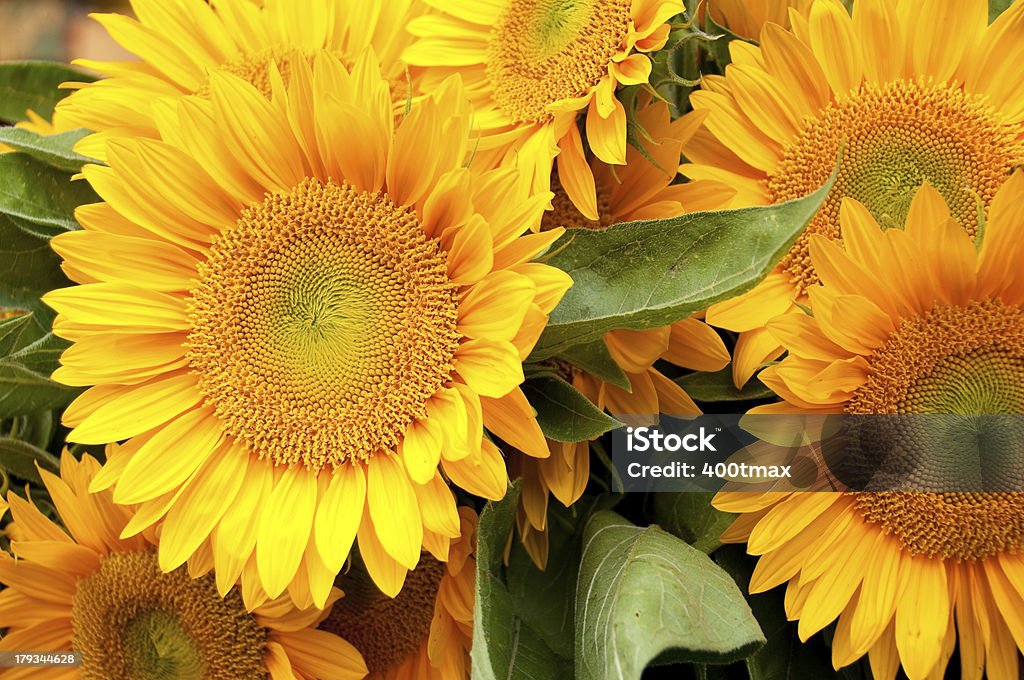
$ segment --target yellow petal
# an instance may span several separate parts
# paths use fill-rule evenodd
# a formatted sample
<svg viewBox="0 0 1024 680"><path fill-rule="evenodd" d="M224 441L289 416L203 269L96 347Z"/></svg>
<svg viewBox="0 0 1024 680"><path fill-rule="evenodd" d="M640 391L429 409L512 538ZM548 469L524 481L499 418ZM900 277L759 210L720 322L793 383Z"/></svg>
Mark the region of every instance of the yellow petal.
<svg viewBox="0 0 1024 680"><path fill-rule="evenodd" d="M515 388L506 395L496 399L481 397L484 426L504 441L530 456L541 458L547 457L549 453L543 434L536 420L536 412L526 398L521 389Z"/></svg>
<svg viewBox="0 0 1024 680"><path fill-rule="evenodd" d="M599 98L595 97L591 100L586 120L587 139L595 156L608 164L626 164L626 116L624 107L617 99L613 99L614 103L613 109L609 115L602 117L599 111Z"/></svg>
<svg viewBox="0 0 1024 680"><path fill-rule="evenodd" d="M369 462L367 474L367 503L375 534L384 550L395 560L407 569L414 569L419 560L422 543L422 524L417 500L407 473L399 460L391 455L379 454Z"/></svg>
<svg viewBox="0 0 1024 680"><path fill-rule="evenodd" d="M288 468L280 478L267 500L260 518L256 547L256 561L260 579L268 596L274 598L280 595L295 576L310 537L317 500L317 483L316 476L301 468Z"/></svg>
<svg viewBox="0 0 1024 680"><path fill-rule="evenodd" d="M925 679L938 662L951 611L945 566L942 560L916 557L910 560L911 576L898 606L895 618L895 631L896 645L905 670L912 680Z"/></svg>
<svg viewBox="0 0 1024 680"><path fill-rule="evenodd" d="M436 420L428 418L414 421L407 429L399 446L398 454L405 466L410 478L417 484L425 484L433 478L440 460L442 444L444 437L443 426Z"/></svg>
<svg viewBox="0 0 1024 680"><path fill-rule="evenodd" d="M584 217L595 222L599 219L595 181L592 169L586 159L578 126L574 124L569 126L568 132L559 143L560 152L557 157L558 179L566 194Z"/></svg>
<svg viewBox="0 0 1024 680"><path fill-rule="evenodd" d="M521 362L516 347L507 341L484 339L475 339L462 344L457 351L453 362L456 370L469 386L482 396L496 398L506 395L524 381Z"/></svg>
<svg viewBox="0 0 1024 680"><path fill-rule="evenodd" d="M460 303L458 329L464 335L471 338L483 338L495 340L510 341L514 338L521 325L529 305L534 298L536 287L529 278L510 271L498 271L490 274L471 288Z"/></svg>
<svg viewBox="0 0 1024 680"><path fill-rule="evenodd" d="M508 477L504 459L495 445L485 438L482 442L480 455L476 459L442 460L442 467L445 473L456 485L472 494L491 500L501 500L507 491Z"/></svg>
<svg viewBox="0 0 1024 680"><path fill-rule="evenodd" d="M389 555L380 542L376 530L368 513L366 513L358 531L358 543L360 555L373 581L384 594L392 598L398 595L401 590L409 570Z"/></svg>
<svg viewBox="0 0 1024 680"><path fill-rule="evenodd" d="M331 570L339 571L347 559L362 519L366 494L366 480L362 465L346 464L335 468L330 483L321 499L317 509L314 528L316 545L322 559Z"/></svg>
<svg viewBox="0 0 1024 680"><path fill-rule="evenodd" d="M212 410L198 409L184 414L162 428L135 452L118 481L113 500L121 504L139 503L153 499L176 489L201 466L220 443L224 435L220 420Z"/></svg>
<svg viewBox="0 0 1024 680"><path fill-rule="evenodd" d="M198 550L207 539L228 508L232 506L245 476L249 463L249 455L243 446L224 447L208 461L205 467L186 488L168 512L162 530L159 549L159 561L162 571L169 572L176 568Z"/></svg>

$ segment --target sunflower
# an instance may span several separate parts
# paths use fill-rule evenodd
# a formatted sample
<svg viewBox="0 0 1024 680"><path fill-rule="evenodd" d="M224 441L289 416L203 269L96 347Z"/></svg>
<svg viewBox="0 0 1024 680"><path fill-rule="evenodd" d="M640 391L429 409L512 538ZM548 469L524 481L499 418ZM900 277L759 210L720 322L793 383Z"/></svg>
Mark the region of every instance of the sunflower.
<svg viewBox="0 0 1024 680"><path fill-rule="evenodd" d="M475 555L477 516L470 508L459 507L460 536L452 541L447 560L442 562L425 552L400 594L394 600L385 596L357 570L350 571L344 578L346 597L336 602L319 628L344 638L360 651L370 671L369 680L468 680L470 676L469 654L472 641L475 574Z"/></svg>
<svg viewBox="0 0 1024 680"><path fill-rule="evenodd" d="M726 199L732 190L713 179L685 184L673 184L683 142L692 135L700 121L692 119L671 121L668 105L643 97L637 118L650 140L643 152L630 146L625 165L614 169L595 158L589 159L595 180L598 220L589 220L571 203L555 172L553 207L543 217L541 231L558 227L600 229L623 222L674 217ZM691 370L716 371L726 367L731 357L718 334L698 318L688 318L664 327L642 331L616 330L603 335L611 356L629 380L630 391L597 378L573 366L559 362L558 369L573 386L597 406L616 415L695 414L701 411L683 389L653 366L659 359ZM551 494L567 507L580 499L589 478L589 442L561 442L548 439L549 457L516 456L511 459L511 473L524 479L516 523L524 545L538 567L547 563L547 508Z"/></svg>
<svg viewBox="0 0 1024 680"><path fill-rule="evenodd" d="M460 531L450 481L478 495L500 499L508 481L503 457L482 427L530 455L549 455L534 414L520 388L524 360L571 280L565 273L530 260L559 236L558 231L519 237L540 220L548 195L528 197L514 169L478 172L466 167L470 114L457 76L411 110L394 131L389 88L368 51L349 71L332 53L320 52L312 64L294 62L288 87L272 68L273 100L237 76L213 74L208 98L180 98L162 120L162 141L124 138L108 142L109 167L87 166L82 171L105 202L77 210L83 229L53 239L69 276L80 285L49 292L43 299L57 311L54 332L72 342L53 378L68 385L91 386L64 413L70 441L88 443L130 440L106 466L95 487L115 485L114 501L139 505L139 524L165 520L159 565L173 570L210 537L217 569L274 599L287 588L297 603L322 606L356 536L364 562L383 591L394 596L425 546L436 557Z"/></svg>
<svg viewBox="0 0 1024 680"><path fill-rule="evenodd" d="M707 12L715 23L728 29L731 33L747 40L756 40L766 23L774 23L786 28L790 28L790 11L795 11L806 18L812 0L708 0L702 7L702 11Z"/></svg>
<svg viewBox="0 0 1024 680"><path fill-rule="evenodd" d="M321 48L330 51L349 66L368 47L377 53L396 100L403 104L408 92L406 67L399 55L412 40L405 30L406 23L425 9L419 0L219 0L213 4L200 0L132 0L135 18L114 13L92 15L120 45L140 60L104 62L82 59L73 62L107 76L94 83L77 85L80 89L58 105L57 110L76 126L103 133L80 142L79 150L99 159L103 155L105 137L121 135L157 138L159 101L193 95L209 97L211 72L221 70L238 76L269 96L271 89L270 62L274 62L286 80L295 60L307 60Z"/></svg>
<svg viewBox="0 0 1024 680"><path fill-rule="evenodd" d="M883 225L901 225L915 189L927 181L942 193L957 220L969 230L975 222L978 198L986 208L1012 168L1024 163L1024 74L1016 65L1023 50L1024 3L1016 3L987 27L987 3L981 0L953 3L937 0L915 2L857 1L851 18L838 0L815 0L806 19L792 12L792 31L770 23L762 29L760 47L734 41L733 60L724 77L707 76L691 100L706 126L683 150L690 162L680 169L693 179L713 178L727 183L738 192L724 207L766 205L803 196L823 184L841 156L838 179L820 211L776 269L751 292L709 308L708 323L740 333L734 356L734 380L740 386L764 363L783 351L764 325L779 313L798 311L818 276L807 255L811 234L840 238L838 212L843 196L858 199Z"/></svg>
<svg viewBox="0 0 1024 680"><path fill-rule="evenodd" d="M882 230L867 205L845 198L840 207L844 247L818 233L809 238L809 253L819 281L808 290L811 315L786 314L768 323L768 329L790 353L781 363L760 373L762 380L786 401L756 410L767 413L1022 413L1024 408L1024 287L1016 273L1024 263L1024 173L1016 172L993 197L979 251L936 188L920 188L908 209L906 229ZM746 542L748 551L761 556L750 584L754 593L789 582L785 603L790 619L799 618L799 635L804 640L838 618L832 645L833 663L837 669L868 653L876 678L894 678L901 663L910 679L941 677L958 638L963 678L1017 679L1019 650L1024 649L1024 494L860 493L720 494L714 503L720 510L744 513L725 534L724 540Z"/></svg>
<svg viewBox="0 0 1024 680"><path fill-rule="evenodd" d="M548 191L553 159L558 156L561 182L572 202L590 220L598 219L589 167L584 155L582 137L576 123L578 113L586 111L586 139L594 154L607 164L626 164L626 111L615 95L617 86L647 83L653 66L648 54L665 45L671 26L666 22L684 10L682 0L499 0L481 3L470 0L425 0L438 12L412 20L408 30L420 38L404 52L405 62L424 68L423 83L427 87L454 72L462 73L474 105L475 121L482 135L478 149L482 161L491 164L506 160L517 165L532 183L534 193Z"/></svg>
<svg viewBox="0 0 1024 680"><path fill-rule="evenodd" d="M166 574L158 567L156 531L124 538L120 535L130 521L131 511L114 503L109 492L90 493L89 488L101 465L88 454L78 461L66 453L62 456L60 476L39 471L67 531L51 521L34 504L11 492L7 497L14 526L11 555L0 553L0 628L7 628L0 650L77 651L83 666L54 676L121 680L175 677L184 679L291 678L357 679L366 676L367 668L356 649L337 636L316 628L327 612L316 609L298 610L285 598L248 610L236 589L221 598L206 558L200 556ZM39 668L0 668L0 678L11 680L41 676ZM341 594L335 589L328 601L335 601Z"/></svg>

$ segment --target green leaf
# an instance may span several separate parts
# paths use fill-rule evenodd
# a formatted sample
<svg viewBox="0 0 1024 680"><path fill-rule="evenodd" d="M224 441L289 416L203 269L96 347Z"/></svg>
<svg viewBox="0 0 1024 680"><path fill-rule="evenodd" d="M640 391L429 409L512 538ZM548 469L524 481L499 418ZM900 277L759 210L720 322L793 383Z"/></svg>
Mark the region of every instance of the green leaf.
<svg viewBox="0 0 1024 680"><path fill-rule="evenodd" d="M571 347L563 351L558 357L599 379L629 391L631 387L628 378L612 357L603 338L600 338L592 342Z"/></svg>
<svg viewBox="0 0 1024 680"><path fill-rule="evenodd" d="M79 172L85 163L99 163L94 159L84 156L73 151L74 144L90 133L86 130L82 129L47 135L40 135L27 129L14 127L0 128L0 142L26 154L52 167L69 172Z"/></svg>
<svg viewBox="0 0 1024 680"><path fill-rule="evenodd" d="M69 94L70 90L58 89L63 82L93 82L97 78L81 70L63 63L39 61L0 62L0 120L11 122L29 120L25 111L30 110L47 120L51 119L55 104Z"/></svg>
<svg viewBox="0 0 1024 680"><path fill-rule="evenodd" d="M554 254L545 262L570 274L575 282L555 309L533 355L539 359L555 356L575 345L593 342L606 332L618 328L641 330L663 326L751 289L773 269L818 210L834 181L835 172L824 186L805 198L774 205L715 212L692 213L672 218L619 224L604 230L570 229L552 248Z"/></svg>
<svg viewBox="0 0 1024 680"><path fill-rule="evenodd" d="M989 10L988 16L990 24L992 22L997 18L1012 5L1013 0L989 0L988 4Z"/></svg>
<svg viewBox="0 0 1024 680"><path fill-rule="evenodd" d="M509 591L504 572L503 561L504 551L512 531L519 494L519 486L514 484L501 502L488 504L481 514L478 528L477 561L474 612L474 642L472 652L473 680L563 680L571 675L571 663L554 652L542 634L532 628L516 611L516 603Z"/></svg>
<svg viewBox="0 0 1024 680"><path fill-rule="evenodd" d="M523 384L522 389L529 402L537 412L537 421L546 436L557 441L568 442L577 442L593 439L622 424L601 410L582 394L562 379L553 377L542 377L529 380Z"/></svg>
<svg viewBox="0 0 1024 680"><path fill-rule="evenodd" d="M7 437L0 437L0 466L9 473L24 480L33 481L41 483L42 480L35 466L37 462L40 467L59 475L59 460L54 456L42 448L21 440Z"/></svg>
<svg viewBox="0 0 1024 680"><path fill-rule="evenodd" d="M744 657L764 643L764 637L734 581L706 555L657 527L639 528L613 512L602 511L594 515L586 529L576 597L576 680L637 680L650 662L698 662L727 663Z"/></svg>
<svg viewBox="0 0 1024 680"><path fill-rule="evenodd" d="M47 448L54 434L55 426L53 412L48 410L16 417L8 421L10 425L7 436L22 440L43 449Z"/></svg>
<svg viewBox="0 0 1024 680"><path fill-rule="evenodd" d="M713 552L721 545L719 539L723 531L732 523L735 515L719 511L711 506L711 500L715 493L689 492L685 493L654 493L653 517L656 522L669 532L706 554Z"/></svg>
<svg viewBox="0 0 1024 680"><path fill-rule="evenodd" d="M798 637L796 623L787 622L784 604L784 589L778 588L768 592L750 596L749 601L751 608L766 636L766 645L744 660L751 680L804 680L808 678L821 678L836 677L837 673L832 668L830 656L818 636L804 644ZM756 558L748 557L741 546L725 546L715 554L716 561L729 573L744 592L749 591L749 580Z"/></svg>
<svg viewBox="0 0 1024 680"><path fill-rule="evenodd" d="M16 308L33 312L32 321L38 324L40 330L47 330L54 313L40 301L40 296L47 291L70 285L60 267L61 259L50 247L48 239L30 234L7 217L0 215L0 307Z"/></svg>
<svg viewBox="0 0 1024 680"><path fill-rule="evenodd" d="M531 629L535 630L554 652L567 660L572 658L574 651L574 616L576 580L580 556L584 519L589 516L589 508L594 506L587 497L569 508L553 503L548 514L548 536L549 550L547 566L542 572L534 563L520 541L513 539L507 571L508 588L517 614ZM598 504L607 499L597 499Z"/></svg>
<svg viewBox="0 0 1024 680"><path fill-rule="evenodd" d="M49 377L59 364L59 356L69 344L50 333L42 331L31 314L25 314L0 322L0 418L7 418L65 406L80 391L52 381Z"/></svg>
<svg viewBox="0 0 1024 680"><path fill-rule="evenodd" d="M41 226L48 235L79 229L74 217L74 209L82 204L98 202L99 198L84 180L71 181L71 175L23 153L0 154L0 214Z"/></svg>
<svg viewBox="0 0 1024 680"><path fill-rule="evenodd" d="M680 378L675 381L680 386L696 401L709 402L743 401L764 399L773 397L774 393L759 380L755 377L751 378L742 389L736 388L733 379L731 366L720 371L714 372L697 372Z"/></svg>

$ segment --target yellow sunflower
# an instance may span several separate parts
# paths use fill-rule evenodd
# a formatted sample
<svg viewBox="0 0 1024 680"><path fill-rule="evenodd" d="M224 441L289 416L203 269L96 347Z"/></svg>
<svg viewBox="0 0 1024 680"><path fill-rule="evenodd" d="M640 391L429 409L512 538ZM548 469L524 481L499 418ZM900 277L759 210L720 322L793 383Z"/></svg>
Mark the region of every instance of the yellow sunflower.
<svg viewBox="0 0 1024 680"><path fill-rule="evenodd" d="M40 474L67 531L51 521L32 503L11 492L7 497L14 526L11 555L0 553L0 628L7 628L0 651L76 651L81 655L82 667L44 669L29 667L0 669L3 680L40 677L127 680L174 677L183 679L290 678L359 679L368 672L358 651L343 639L316 627L328 612L315 609L298 609L285 597L248 610L236 589L222 597L215 584L208 557L200 556L166 574L157 566L157 531L126 538L119 536L132 517L129 509L114 504L110 492L90 493L89 486L101 466L88 454L79 462L66 453L62 456L60 478L42 470ZM328 601L335 601L341 594L335 589Z"/></svg>
<svg viewBox="0 0 1024 680"><path fill-rule="evenodd" d="M1024 285L1017 273L1024 264L1024 174L1018 171L993 196L980 252L935 188L920 188L908 209L906 229L882 230L867 206L848 198L840 204L844 247L818 233L809 238L809 253L820 283L808 289L811 315L789 313L769 322L768 328L789 353L781 363L761 373L762 380L786 401L758 412L907 413L1022 413L1024 408ZM963 678L1018 679L1019 650L1024 649L1024 494L854 493L758 494L720 493L714 504L722 510L743 513L722 539L747 543L748 552L761 556L750 583L754 593L788 582L786 608L804 640L838 618L832 645L833 664L840 669L868 652L876 679L894 678L901 663L910 679L941 678L958 638Z"/></svg>
<svg viewBox="0 0 1024 680"><path fill-rule="evenodd" d="M140 526L165 518L159 564L173 570L210 537L218 570L276 597L287 588L298 604L323 604L356 536L369 571L384 592L394 596L425 547L437 556L460 529L449 482L490 499L503 496L507 480L504 460L482 427L530 455L549 455L534 414L520 388L524 360L571 280L564 272L529 261L560 235L558 231L519 237L539 221L549 196L528 197L514 170L475 171L465 166L471 115L457 76L393 127L391 96L369 52L350 71L332 54L321 51L312 64L293 62L288 88L272 67L273 100L235 75L213 74L208 98L181 98L160 117L162 141L124 138L108 142L109 167L86 166L84 174L105 202L77 210L83 228L52 241L76 286L50 292L43 299L57 311L54 332L72 342L53 378L68 385L91 386L63 414L71 442L94 443L130 440L106 466L95 487L116 485L115 502L138 504Z"/></svg>
<svg viewBox="0 0 1024 680"><path fill-rule="evenodd" d="M650 158L631 146L627 153L625 166L613 169L596 158L589 161L596 181L598 220L589 220L570 202L555 173L553 209L545 213L541 230L561 227L601 229L622 222L673 217L725 200L732 192L727 186L712 180L673 185L683 142L691 136L701 121L693 119L671 121L668 105L644 98L637 118L651 140L644 145ZM731 357L718 334L697 318L689 318L664 327L642 331L616 330L604 335L611 357L626 375L630 385L629 392L567 364L559 366L568 381L598 407L616 415L693 414L701 412L683 389L653 366L659 359L691 370L716 371L726 367ZM561 442L547 440L550 456L543 458L516 456L511 461L512 473L524 479L516 523L523 542L534 561L543 568L547 560L547 507L551 494L567 507L580 499L589 478L589 442Z"/></svg>
<svg viewBox="0 0 1024 680"><path fill-rule="evenodd" d="M726 28L735 35L748 40L757 40L765 24L774 23L786 28L790 27L790 11L794 10L806 18L812 0L707 0L702 7L718 25Z"/></svg>
<svg viewBox="0 0 1024 680"><path fill-rule="evenodd" d="M92 15L122 47L140 58L136 61L104 62L82 59L73 62L107 77L84 86L59 104L57 110L77 127L83 127L103 134L82 141L79 150L98 158L104 151L104 137L122 135L157 138L159 101L190 95L209 96L211 72L221 70L240 76L268 96L271 90L270 65L272 60L286 79L295 60L308 60L317 50L326 49L350 66L368 46L376 52L397 99L405 101L407 76L401 52L413 39L405 31L406 23L426 8L419 0L221 0L211 3L200 0L132 0L135 18L114 13Z"/></svg>
<svg viewBox="0 0 1024 680"><path fill-rule="evenodd" d="M764 362L777 357L782 349L764 325L779 313L795 312L818 277L807 255L810 234L839 238L838 210L843 196L857 199L884 225L901 225L914 190L927 181L941 192L957 220L968 229L975 221L978 198L987 207L1012 168L1024 163L1024 71L1016 67L1024 50L1024 3L1016 3L987 27L987 3L981 0L952 3L944 0L857 1L851 18L838 0L815 0L806 19L792 12L792 31L770 23L761 31L760 48L734 41L733 60L724 77L708 76L691 98L695 109L706 116L705 127L683 150L690 162L680 170L692 179L713 178L727 183L738 192L723 208L771 204L805 195L825 182L842 150L839 176L822 209L773 273L751 292L713 306L706 315L710 324L741 333L734 354L734 379L741 386Z"/></svg>
<svg viewBox="0 0 1024 680"><path fill-rule="evenodd" d="M477 516L470 508L459 507L461 535L453 540L446 562L441 562L425 552L400 594L394 599L383 596L373 583L350 571L344 578L345 598L337 601L320 627L349 641L361 652L370 672L367 680L470 680L469 654L472 641L475 574L475 555Z"/></svg>
<svg viewBox="0 0 1024 680"><path fill-rule="evenodd" d="M586 138L593 153L604 163L626 164L626 111L615 96L616 86L647 83L653 66L647 53L660 49L667 40L670 28L667 21L684 10L682 0L501 0L478 2L471 0L425 0L438 12L417 18L409 24L409 30L420 38L403 53L407 63L424 68L423 81L425 88L456 72L462 74L474 105L474 123L481 132L478 151L481 161L490 164L507 161L519 167L536 192L548 191L553 160L557 154L562 185L570 199L588 219L598 220L593 184L576 120L579 112L586 111Z"/></svg>

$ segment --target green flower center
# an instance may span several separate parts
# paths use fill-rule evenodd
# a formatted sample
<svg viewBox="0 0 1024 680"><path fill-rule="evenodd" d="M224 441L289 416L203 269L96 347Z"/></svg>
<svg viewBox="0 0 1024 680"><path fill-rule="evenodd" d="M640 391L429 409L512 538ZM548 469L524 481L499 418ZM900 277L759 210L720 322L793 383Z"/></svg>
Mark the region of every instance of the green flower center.
<svg viewBox="0 0 1024 680"><path fill-rule="evenodd" d="M245 211L237 223L218 237L202 265L189 305L192 325L187 353L207 400L223 419L227 430L261 455L279 464L301 463L312 469L367 458L379 452L394 450L412 420L424 417L427 400L451 377L453 357L461 336L457 331L457 287L447 277L446 256L435 239L426 238L414 212L397 206L385 195L360 192L350 187L307 180L287 194L274 195Z"/></svg>
<svg viewBox="0 0 1024 680"><path fill-rule="evenodd" d="M232 680L236 678L263 678L268 675L263 660L267 635L246 610L236 590L221 599L211 576L192 580L184 567L167 574L160 572L155 551L113 553L105 558L99 570L79 582L72 608L73 648L83 656L82 676L87 679L118 680Z"/></svg>
<svg viewBox="0 0 1024 680"><path fill-rule="evenodd" d="M1024 163L1023 125L1005 123L1002 115L983 100L962 90L920 81L894 81L880 86L868 85L831 103L815 117L808 119L798 137L785 148L784 156L768 179L768 191L773 203L807 195L827 180L841 151L842 157L838 178L824 205L781 264L800 290L819 282L808 257L809 234L818 233L833 239L840 238L839 211L843 197L852 197L865 205L883 227L902 227L915 191L927 181L943 195L953 215L972 235L976 229L979 200L986 208L1013 168Z"/></svg>
<svg viewBox="0 0 1024 680"><path fill-rule="evenodd" d="M918 488L937 482L947 489L949 483L981 484L983 470L987 480L1019 485L1020 452L1024 449L1024 433L1017 414L1001 419L997 415L1024 413L1024 309L995 301L974 302L964 307L939 304L925 315L905 319L888 340L868 357L872 373L847 404L849 414L936 414L926 419L890 420L879 426L887 429L871 436L882 437L891 460L908 471L904 473ZM968 561L1024 549L1024 493L856 493L857 507L866 520L880 525L914 554Z"/></svg>

